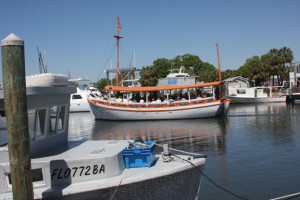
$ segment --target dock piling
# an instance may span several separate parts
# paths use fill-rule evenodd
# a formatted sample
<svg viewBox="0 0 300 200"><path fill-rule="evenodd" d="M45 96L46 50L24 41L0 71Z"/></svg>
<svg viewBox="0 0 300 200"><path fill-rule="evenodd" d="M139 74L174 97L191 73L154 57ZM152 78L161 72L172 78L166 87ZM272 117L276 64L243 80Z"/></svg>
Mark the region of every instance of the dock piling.
<svg viewBox="0 0 300 200"><path fill-rule="evenodd" d="M7 124L7 132L11 178L13 194L13 199L33 199L33 191L31 170L30 149L30 139L28 126L27 105L26 87L25 78L25 69L24 46L24 41L14 34L12 33L5 38L1 42L2 70L4 92L5 112Z"/></svg>

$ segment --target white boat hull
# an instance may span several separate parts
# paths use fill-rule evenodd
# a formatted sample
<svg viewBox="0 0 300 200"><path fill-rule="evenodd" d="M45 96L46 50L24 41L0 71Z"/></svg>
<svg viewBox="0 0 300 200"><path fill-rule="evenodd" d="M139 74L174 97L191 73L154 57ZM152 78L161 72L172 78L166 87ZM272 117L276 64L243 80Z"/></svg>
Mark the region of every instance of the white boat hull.
<svg viewBox="0 0 300 200"><path fill-rule="evenodd" d="M231 103L237 104L241 104L246 103L244 104L251 103L271 103L284 102L286 101L286 97L285 96L279 97L242 97L230 96L225 97L228 99L231 99Z"/></svg>
<svg viewBox="0 0 300 200"><path fill-rule="evenodd" d="M201 174L199 170L204 171L205 159L201 159L193 163L197 166L197 169L188 163L183 163L186 167L175 168L166 172L162 170L158 171L153 168L127 169L127 171L123 173L122 178L123 176L122 183L120 177L111 179L106 181L97 180L88 182L84 184L73 184L72 187L57 191L59 199L81 200L82 199L96 200L103 199L119 199L123 200L142 199L155 199L178 200L192 200L199 199L199 195L201 184ZM50 197L44 192L43 198L55 197L52 189ZM163 165L168 165L168 163L159 163ZM136 172L137 170L142 173ZM162 162L161 160L157 162Z"/></svg>
<svg viewBox="0 0 300 200"><path fill-rule="evenodd" d="M32 170L39 170L42 175L39 180L35 179L33 183L35 198L40 199L131 199L188 199L192 200L197 199L199 193L202 173L204 169L206 157L190 159L189 162L176 158L170 162L163 162L162 156L157 154L152 167L126 168L124 159L121 151L128 146L128 141L124 140L116 141L102 140L100 141L72 142L68 144L69 149L60 153L56 152L47 157L34 158L30 161ZM12 199L12 186L9 182L7 176L10 172L8 157L0 161L0 178L2 185L0 185L0 199ZM188 159L188 156L179 155L181 158ZM140 154L140 158L145 157Z"/></svg>
<svg viewBox="0 0 300 200"><path fill-rule="evenodd" d="M86 99L83 99L79 101L74 100L76 101L71 101L70 106L70 112L89 112L90 110L88 102Z"/></svg>
<svg viewBox="0 0 300 200"><path fill-rule="evenodd" d="M223 114L225 110L224 102L220 100L221 101L215 101L207 103L192 105L179 106L173 107L166 107L152 108L148 107L144 108L137 108L117 107L109 105L106 105L89 102L91 111L95 118L95 119L114 120L155 120L174 119L178 119L201 118L206 118L219 116Z"/></svg>

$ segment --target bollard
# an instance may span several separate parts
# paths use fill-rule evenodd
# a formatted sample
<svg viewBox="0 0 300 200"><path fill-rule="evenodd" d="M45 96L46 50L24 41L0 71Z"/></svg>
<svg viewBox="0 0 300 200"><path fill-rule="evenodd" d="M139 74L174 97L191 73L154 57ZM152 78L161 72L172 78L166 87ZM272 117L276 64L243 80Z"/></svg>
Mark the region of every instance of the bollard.
<svg viewBox="0 0 300 200"><path fill-rule="evenodd" d="M5 110L7 125L7 133L10 165L13 197L15 199L33 199L33 191L31 170L30 149L30 139L28 126L27 105L25 75L24 41L15 35L11 34L1 41L2 67L4 94Z"/></svg>

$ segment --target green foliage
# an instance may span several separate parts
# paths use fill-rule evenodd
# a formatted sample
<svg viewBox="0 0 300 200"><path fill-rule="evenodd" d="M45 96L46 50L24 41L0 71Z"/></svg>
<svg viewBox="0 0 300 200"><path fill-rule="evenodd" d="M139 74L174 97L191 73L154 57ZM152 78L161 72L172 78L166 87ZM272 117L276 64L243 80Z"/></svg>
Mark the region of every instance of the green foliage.
<svg viewBox="0 0 300 200"><path fill-rule="evenodd" d="M241 66L238 70L227 70L222 72L222 80L229 78L237 76L241 76L249 79L254 80L256 85L262 85L269 80L271 76L277 76L279 80L280 84L282 84L282 81L288 79L288 67L291 63L293 59L293 53L290 48L284 47L280 49L271 49L268 53L261 56L254 56L246 60L245 64ZM190 74L192 76L196 76L198 81L210 82L219 80L219 75L218 70L212 64L202 61L198 56L189 54L185 54L183 55L179 55L172 59L160 58L154 61L152 66L143 67L140 73L140 77L141 77L139 81L142 86L153 86L157 85L158 79L166 77L171 69L178 69L182 66L186 67L185 68L185 72ZM104 81L101 79L98 87L100 88L104 87ZM114 78L113 80L113 85L116 85Z"/></svg>
<svg viewBox="0 0 300 200"><path fill-rule="evenodd" d="M170 60L163 58L158 59L154 61L152 66L144 67L140 72L140 82L142 86L153 86L157 84L159 78L165 78L168 74L170 69L178 69L182 66L186 67L185 68L185 73L188 73L193 76L197 76L197 80L200 81L209 82L218 80L219 76L218 75L218 70L212 65L206 62L202 62L202 60L197 56L189 54L180 55Z"/></svg>
<svg viewBox="0 0 300 200"><path fill-rule="evenodd" d="M255 85L262 85L269 80L272 75L273 79L273 86L274 84L274 77L277 76L281 86L283 80L287 80L288 76L288 64L292 63L293 57L293 53L290 48L284 47L280 49L271 49L268 53L261 56L261 57L257 56L253 56L253 57L246 60L246 63L237 70L238 74L242 76L251 80L255 80Z"/></svg>
<svg viewBox="0 0 300 200"><path fill-rule="evenodd" d="M149 67L143 68L140 72L140 76L142 77L139 81L142 87L143 86L153 86L157 85L158 79L158 73L154 67L153 67L147 66Z"/></svg>
<svg viewBox="0 0 300 200"><path fill-rule="evenodd" d="M103 78L97 82L97 89L98 87L101 91L104 90L104 89L107 84L107 79L105 78Z"/></svg>
<svg viewBox="0 0 300 200"><path fill-rule="evenodd" d="M222 77L223 80L234 77L239 76L239 72L237 70L233 70L227 69L227 70L221 73Z"/></svg>
<svg viewBox="0 0 300 200"><path fill-rule="evenodd" d="M168 72L168 71L171 67L171 63L168 59L164 58L159 58L161 59L158 59L153 62L153 67L152 65L153 69L157 72L159 78L163 78L167 76Z"/></svg>

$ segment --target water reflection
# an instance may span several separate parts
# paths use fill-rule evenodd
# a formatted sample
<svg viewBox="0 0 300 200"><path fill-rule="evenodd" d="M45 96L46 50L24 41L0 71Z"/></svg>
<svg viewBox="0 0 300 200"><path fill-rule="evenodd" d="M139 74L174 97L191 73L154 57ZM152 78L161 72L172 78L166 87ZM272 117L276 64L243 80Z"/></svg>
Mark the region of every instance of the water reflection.
<svg viewBox="0 0 300 200"><path fill-rule="evenodd" d="M141 121L113 121L95 120L83 113L73 114L70 115L70 133L72 133L71 140L81 139L96 140L102 140L127 139L139 141L145 141L154 140L160 143L166 141L174 148L192 152L204 152L208 154L225 154L225 134L228 128L228 122L221 118L198 119L180 120ZM92 126L92 128L87 128L87 126ZM84 134L82 134L81 130L84 130Z"/></svg>
<svg viewBox="0 0 300 200"><path fill-rule="evenodd" d="M230 127L236 126L245 131L244 135L248 133L252 134L252 139L256 139L268 141L277 146L286 144L295 145L294 135L299 129L299 116L300 106L292 104L280 103L275 103L271 104L233 105L231 105L229 111L228 116L230 120Z"/></svg>

